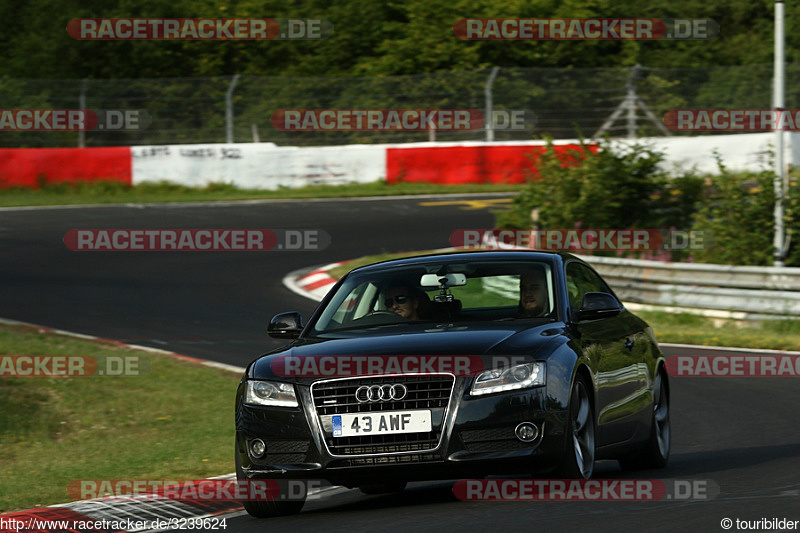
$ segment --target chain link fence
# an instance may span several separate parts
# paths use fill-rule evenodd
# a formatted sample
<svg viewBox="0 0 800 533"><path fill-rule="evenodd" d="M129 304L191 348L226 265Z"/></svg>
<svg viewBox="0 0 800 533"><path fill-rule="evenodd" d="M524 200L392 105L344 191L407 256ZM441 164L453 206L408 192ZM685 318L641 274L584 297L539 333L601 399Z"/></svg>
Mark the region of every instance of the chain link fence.
<svg viewBox="0 0 800 533"><path fill-rule="evenodd" d="M143 109L153 118L149 128L139 131L90 131L86 132L0 131L0 147L52 147L241 142L271 142L281 145L334 145L360 143L398 143L428 141L482 141L493 135L495 141L588 137L605 131L612 137L658 136L668 134L660 121L670 108L700 108L762 109L771 107L772 64L729 67L684 68L564 69L510 68L447 72L421 75L368 78L304 78L251 76L107 80L103 79L74 80L0 79L0 100L4 109ZM273 127L269 118L278 109L474 109L517 110L537 116L536 124L520 130L424 131L282 131ZM800 92L800 64L786 64L786 108L797 108Z"/></svg>

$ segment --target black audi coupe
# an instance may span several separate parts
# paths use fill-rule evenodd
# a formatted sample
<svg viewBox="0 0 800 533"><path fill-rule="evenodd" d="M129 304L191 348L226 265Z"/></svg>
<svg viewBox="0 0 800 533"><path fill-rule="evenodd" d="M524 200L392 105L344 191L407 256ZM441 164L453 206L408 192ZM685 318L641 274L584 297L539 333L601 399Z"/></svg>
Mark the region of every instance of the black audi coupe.
<svg viewBox="0 0 800 533"><path fill-rule="evenodd" d="M563 479L590 479L597 459L616 459L623 469L657 468L666 465L670 450L669 388L664 358L649 325L626 309L596 270L580 259L567 253L504 251L428 255L384 262L354 269L334 286L305 325L297 312L276 315L267 327L270 337L292 339L286 347L259 357L249 365L237 390L235 459L238 480L322 480L371 493L401 491L409 481L520 474ZM261 517L300 512L305 497L244 502L248 513Z"/></svg>

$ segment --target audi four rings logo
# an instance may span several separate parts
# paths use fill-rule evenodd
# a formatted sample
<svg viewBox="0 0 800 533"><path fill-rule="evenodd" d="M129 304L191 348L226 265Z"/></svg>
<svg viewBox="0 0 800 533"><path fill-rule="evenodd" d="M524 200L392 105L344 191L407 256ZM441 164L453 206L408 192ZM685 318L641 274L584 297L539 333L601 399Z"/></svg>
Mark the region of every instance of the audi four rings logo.
<svg viewBox="0 0 800 533"><path fill-rule="evenodd" d="M360 403L372 402L373 403L384 401L396 401L403 400L406 396L408 391L406 386L402 384L394 384L390 385L382 385L362 386L357 389L355 394L356 400Z"/></svg>

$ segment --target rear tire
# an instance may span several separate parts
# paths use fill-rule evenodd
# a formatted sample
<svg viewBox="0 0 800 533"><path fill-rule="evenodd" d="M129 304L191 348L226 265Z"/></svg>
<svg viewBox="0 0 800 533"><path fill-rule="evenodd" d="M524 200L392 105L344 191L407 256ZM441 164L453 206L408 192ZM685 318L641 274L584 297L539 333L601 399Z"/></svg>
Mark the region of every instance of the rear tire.
<svg viewBox="0 0 800 533"><path fill-rule="evenodd" d="M555 477L567 479L590 479L593 473L595 458L595 425L593 404L589 393L590 389L585 377L577 375L570 394L568 410L567 434L564 457L561 463L554 472Z"/></svg>
<svg viewBox="0 0 800 533"><path fill-rule="evenodd" d="M669 458L671 446L671 432L669 406L669 396L666 375L662 368L657 375L654 385L654 396L650 438L645 448L638 452L618 459L621 469L630 471L646 469L663 468L667 463Z"/></svg>
<svg viewBox="0 0 800 533"><path fill-rule="evenodd" d="M303 494L302 499L280 500L285 495L282 490L275 500L264 500L242 501L245 510L252 516L258 518L264 518L290 515L299 513L302 509L306 500L306 494ZM240 463L238 450L235 450L235 457L237 481L247 481Z"/></svg>

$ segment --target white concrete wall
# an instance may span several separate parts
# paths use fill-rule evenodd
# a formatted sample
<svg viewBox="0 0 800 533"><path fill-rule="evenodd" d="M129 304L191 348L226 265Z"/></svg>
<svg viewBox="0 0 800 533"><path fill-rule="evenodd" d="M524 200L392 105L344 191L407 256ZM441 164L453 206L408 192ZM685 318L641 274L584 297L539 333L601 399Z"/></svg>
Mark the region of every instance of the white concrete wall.
<svg viewBox="0 0 800 533"><path fill-rule="evenodd" d="M169 181L191 186L202 186L212 182L232 183L242 188L264 189L273 190L282 187L302 187L308 185L357 183L385 180L386 151L383 145L360 145L302 148L296 147L278 147L272 143L240 143L234 144L172 145L168 146L142 146L132 147L132 172L134 185L145 182Z"/></svg>
<svg viewBox="0 0 800 533"><path fill-rule="evenodd" d="M143 146L132 147L132 180L134 184L165 180L191 186L202 186L212 182L232 183L242 188L272 189L324 184L368 183L386 179L386 148L417 148L455 146L487 146L482 141L455 143L425 143L358 145L318 147L279 147L271 143L209 144L191 145ZM776 133L755 133L750 134L700 136L696 137L679 136L638 139L638 141L652 144L656 150L663 151L666 157L665 167L670 170L676 167L688 170L692 168L701 173L717 173L717 165L712 152L717 149L725 165L732 171L752 170L757 171L767 168L769 161L769 152L774 150ZM800 133L785 133L787 164L800 164ZM491 143L493 145L543 145L541 141ZM557 144L573 143L577 140L558 140ZM506 175L503 169L498 169L498 176ZM630 141L621 140L613 142L626 143Z"/></svg>
<svg viewBox="0 0 800 533"><path fill-rule="evenodd" d="M695 168L698 173L718 174L718 166L713 154L715 150L719 153L725 166L732 171L758 171L770 168L770 152L774 152L777 139L775 133L745 133L747 134L694 136L677 135L672 137L663 137L639 139L639 142L651 143L657 151L665 153L665 165L670 172L676 165L685 170ZM800 164L800 134L784 132L785 151L788 163ZM614 143L628 143L634 141L620 140Z"/></svg>

